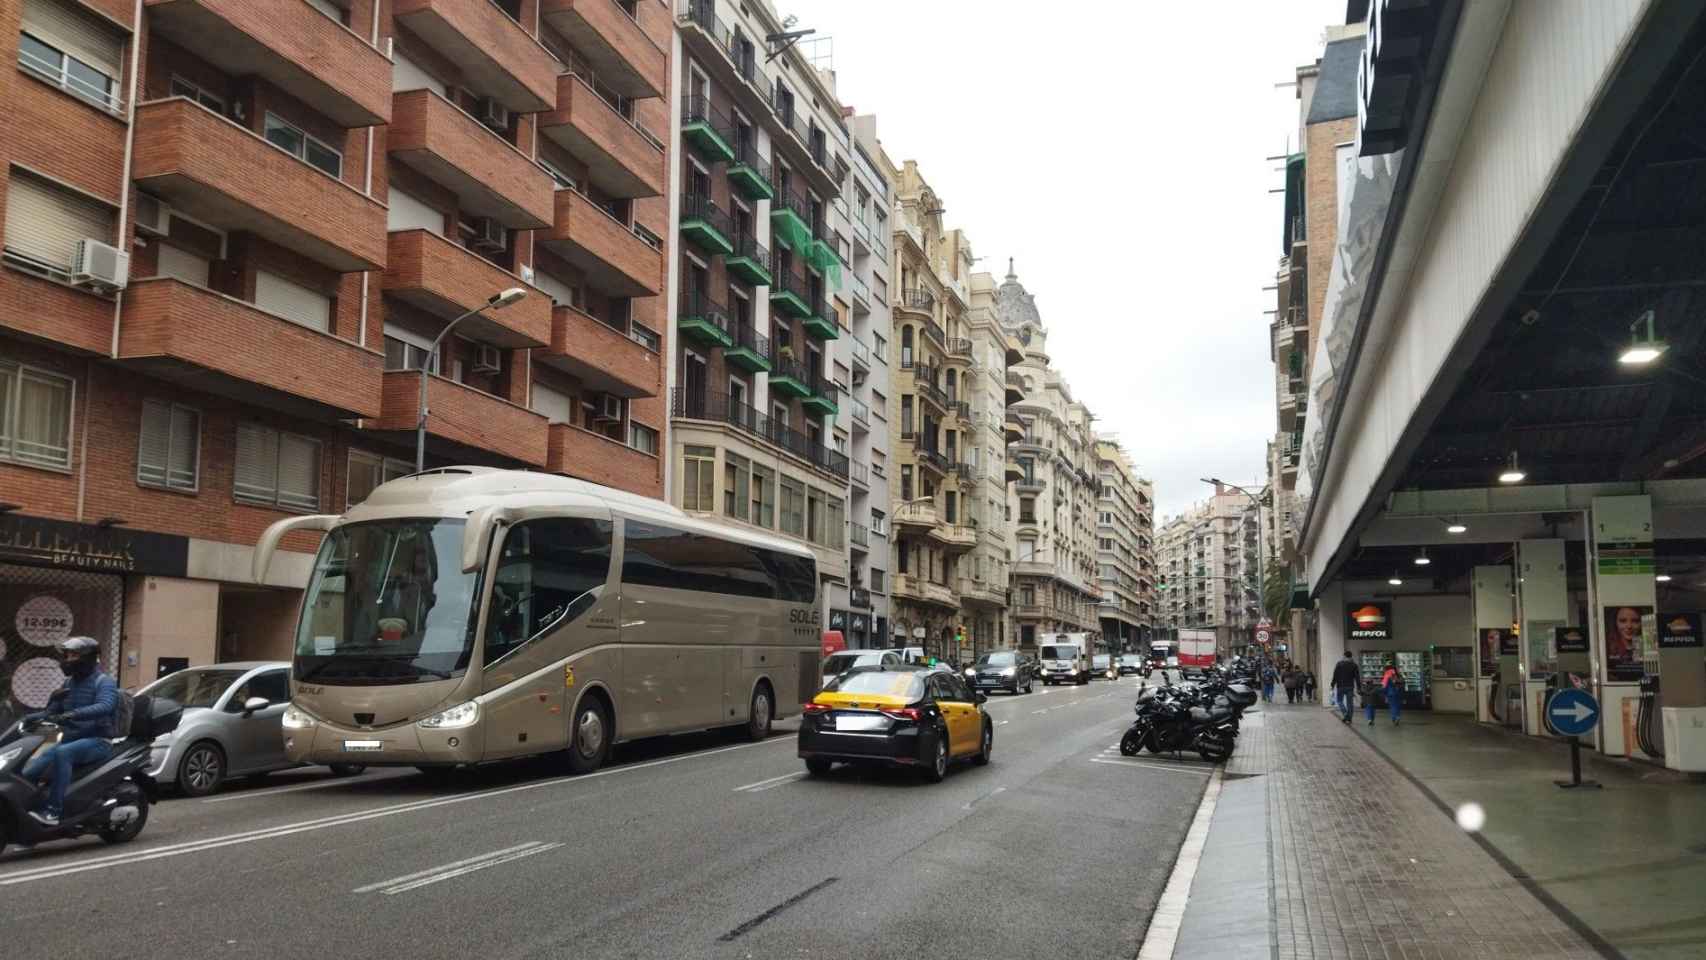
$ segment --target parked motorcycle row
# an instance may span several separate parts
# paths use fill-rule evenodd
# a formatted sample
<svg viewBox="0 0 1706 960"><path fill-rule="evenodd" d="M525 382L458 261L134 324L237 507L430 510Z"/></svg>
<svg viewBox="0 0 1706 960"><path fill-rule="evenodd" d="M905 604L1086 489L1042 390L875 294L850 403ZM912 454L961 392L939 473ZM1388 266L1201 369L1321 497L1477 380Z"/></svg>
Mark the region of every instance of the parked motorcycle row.
<svg viewBox="0 0 1706 960"><path fill-rule="evenodd" d="M1251 679L1212 669L1199 680L1174 684L1166 673L1162 685L1146 685L1141 691L1135 705L1136 718L1120 740L1120 751L1125 756L1135 756L1146 750L1156 754L1195 751L1206 761L1218 763L1230 758L1235 750L1242 712L1257 701L1259 696Z"/></svg>

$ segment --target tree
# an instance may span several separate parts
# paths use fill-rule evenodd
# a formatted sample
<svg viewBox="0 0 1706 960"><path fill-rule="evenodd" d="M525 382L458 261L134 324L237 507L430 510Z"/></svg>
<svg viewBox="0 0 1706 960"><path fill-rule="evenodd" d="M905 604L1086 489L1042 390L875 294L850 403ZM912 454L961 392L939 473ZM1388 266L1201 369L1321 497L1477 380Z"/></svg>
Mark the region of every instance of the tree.
<svg viewBox="0 0 1706 960"><path fill-rule="evenodd" d="M1266 580L1262 593L1263 607L1268 618L1277 625L1284 622L1290 605L1291 583L1289 570L1282 566L1276 565L1266 570Z"/></svg>

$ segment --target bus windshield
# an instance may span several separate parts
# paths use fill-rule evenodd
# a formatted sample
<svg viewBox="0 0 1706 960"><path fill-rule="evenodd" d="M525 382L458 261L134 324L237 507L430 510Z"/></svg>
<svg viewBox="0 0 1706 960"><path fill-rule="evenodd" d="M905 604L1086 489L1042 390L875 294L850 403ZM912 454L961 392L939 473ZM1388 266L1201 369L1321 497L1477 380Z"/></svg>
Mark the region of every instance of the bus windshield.
<svg viewBox="0 0 1706 960"><path fill-rule="evenodd" d="M464 520L435 518L377 521L340 526L328 534L319 551L304 602L295 649L295 674L297 681L344 685L395 684L450 678L467 669L473 647L474 601L478 594L478 576L460 572Z"/></svg>

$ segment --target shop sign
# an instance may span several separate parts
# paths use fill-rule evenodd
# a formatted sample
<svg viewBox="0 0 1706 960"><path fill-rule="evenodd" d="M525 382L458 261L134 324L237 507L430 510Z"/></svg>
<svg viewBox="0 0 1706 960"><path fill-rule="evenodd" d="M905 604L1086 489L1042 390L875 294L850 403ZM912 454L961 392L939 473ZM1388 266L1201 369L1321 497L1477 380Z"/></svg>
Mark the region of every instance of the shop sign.
<svg viewBox="0 0 1706 960"><path fill-rule="evenodd" d="M1658 645L1660 649L1698 648L1702 646L1701 618L1699 613L1671 613L1659 616Z"/></svg>
<svg viewBox="0 0 1706 960"><path fill-rule="evenodd" d="M854 613L851 618L851 628L854 633L862 635L868 632L868 617L866 614Z"/></svg>
<svg viewBox="0 0 1706 960"><path fill-rule="evenodd" d="M0 516L0 561L121 574L144 574L181 577L187 573L188 541L186 537L8 514Z"/></svg>
<svg viewBox="0 0 1706 960"><path fill-rule="evenodd" d="M1348 635L1352 641L1383 641L1391 638L1391 604L1387 602L1366 601L1347 604L1346 611L1348 626Z"/></svg>
<svg viewBox="0 0 1706 960"><path fill-rule="evenodd" d="M848 615L847 610L833 609L830 612L829 625L829 630L842 631L846 630Z"/></svg>
<svg viewBox="0 0 1706 960"><path fill-rule="evenodd" d="M1629 541L1625 542L1605 542L1598 545L1598 571L1601 576L1652 576L1655 572L1653 545L1651 541Z"/></svg>
<svg viewBox="0 0 1706 960"><path fill-rule="evenodd" d="M1562 626L1554 628L1555 645L1557 654L1576 653L1589 653L1589 640L1587 630L1581 627Z"/></svg>

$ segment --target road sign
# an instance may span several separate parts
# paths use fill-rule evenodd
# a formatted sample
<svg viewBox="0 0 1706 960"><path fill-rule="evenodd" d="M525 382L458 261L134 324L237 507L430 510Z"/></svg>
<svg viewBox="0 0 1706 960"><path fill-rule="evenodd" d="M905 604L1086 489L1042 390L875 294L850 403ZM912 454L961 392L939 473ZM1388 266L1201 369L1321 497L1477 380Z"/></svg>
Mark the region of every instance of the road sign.
<svg viewBox="0 0 1706 960"><path fill-rule="evenodd" d="M1270 628L1266 625L1259 625L1256 631L1255 638L1257 643L1265 646L1270 642L1271 638Z"/></svg>
<svg viewBox="0 0 1706 960"><path fill-rule="evenodd" d="M1563 689L1554 694L1546 703L1546 720L1553 731L1562 736L1576 737L1588 733L1596 726L1600 712L1598 703L1592 695L1585 691L1577 689Z"/></svg>

